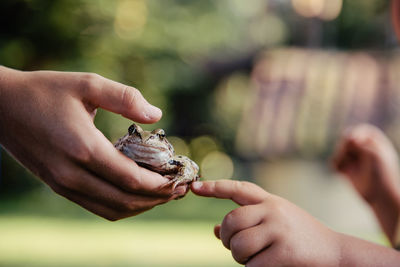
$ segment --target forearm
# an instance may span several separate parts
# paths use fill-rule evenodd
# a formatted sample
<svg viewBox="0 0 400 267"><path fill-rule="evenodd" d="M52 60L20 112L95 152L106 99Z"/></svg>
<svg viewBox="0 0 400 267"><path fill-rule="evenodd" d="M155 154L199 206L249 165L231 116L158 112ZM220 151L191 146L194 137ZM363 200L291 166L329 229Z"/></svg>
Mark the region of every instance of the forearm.
<svg viewBox="0 0 400 267"><path fill-rule="evenodd" d="M2 66L0 66L0 145L7 141L5 139L7 130L8 132L8 125L14 120L12 117L13 113L15 113L13 108L18 104L17 90L22 87L19 85L22 84L24 77L24 72L15 70Z"/></svg>
<svg viewBox="0 0 400 267"><path fill-rule="evenodd" d="M9 69L5 67L0 65L0 114L2 114L2 108L5 96L5 91L8 87L7 82L7 78L9 73Z"/></svg>
<svg viewBox="0 0 400 267"><path fill-rule="evenodd" d="M399 244L395 244L396 240L395 239L396 237L398 221L400 213L400 196L399 196L394 192L387 194L383 195L372 203L369 203L379 221L382 228L385 233L393 246L397 245Z"/></svg>
<svg viewBox="0 0 400 267"><path fill-rule="evenodd" d="M7 81L8 79L9 73L9 69L5 67L0 65L0 143L1 145L4 138L5 127L4 123L6 114L5 113L6 108L4 104L8 101L6 100L8 93L7 93L9 86Z"/></svg>
<svg viewBox="0 0 400 267"><path fill-rule="evenodd" d="M398 266L400 262L400 252L390 248L379 245L343 234L339 234L340 245L341 249L341 253L340 266Z"/></svg>
<svg viewBox="0 0 400 267"><path fill-rule="evenodd" d="M15 76L19 74L17 73L23 73L20 71L14 70L0 65L0 101L2 101L4 93L10 88L11 83L15 80Z"/></svg>

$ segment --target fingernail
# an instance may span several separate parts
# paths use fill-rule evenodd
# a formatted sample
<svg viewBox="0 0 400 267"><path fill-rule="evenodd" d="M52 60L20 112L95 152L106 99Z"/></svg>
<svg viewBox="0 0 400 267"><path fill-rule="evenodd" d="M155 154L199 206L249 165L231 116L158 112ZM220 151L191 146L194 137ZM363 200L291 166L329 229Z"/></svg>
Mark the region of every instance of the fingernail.
<svg viewBox="0 0 400 267"><path fill-rule="evenodd" d="M182 186L180 186L175 189L173 194L176 195L180 196L185 194L186 193L186 189Z"/></svg>
<svg viewBox="0 0 400 267"><path fill-rule="evenodd" d="M146 118L152 119L156 118L157 119L161 117L162 116L162 112L161 109L150 104L146 105L146 106L144 114Z"/></svg>
<svg viewBox="0 0 400 267"><path fill-rule="evenodd" d="M192 183L192 188L196 190L202 189L201 188L203 185L203 183L198 181Z"/></svg>

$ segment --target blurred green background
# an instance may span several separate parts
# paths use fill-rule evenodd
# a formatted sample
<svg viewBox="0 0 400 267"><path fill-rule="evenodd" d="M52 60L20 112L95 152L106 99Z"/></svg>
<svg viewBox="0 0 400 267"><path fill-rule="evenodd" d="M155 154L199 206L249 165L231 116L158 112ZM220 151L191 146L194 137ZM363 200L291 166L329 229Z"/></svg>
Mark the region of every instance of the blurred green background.
<svg viewBox="0 0 400 267"><path fill-rule="evenodd" d="M396 103L386 104L397 99L400 71L396 40L391 27L389 3L385 0L248 0L197 1L193 0L74 0L1 0L0 5L0 64L22 70L47 70L93 72L114 80L137 87L149 101L163 110L163 117L161 121L144 129L164 128L177 153L188 155L200 165L203 179L236 179L256 182L267 190L288 198L334 229L385 244L385 240L366 206L359 200L347 183L329 169L327 162L337 136L342 128L360 122L370 122L380 126L390 135L396 136L398 128ZM57 195L17 163L3 150L1 155L0 190L0 266L238 266L212 233L212 227L223 219L224 215L236 206L230 202L196 197L189 193L184 199L166 204L136 217L112 223L97 217ZM336 117L343 106L350 107L359 102L346 99L341 102L336 97L350 90L356 97L367 89L357 87L357 82L345 84L341 81L361 79L365 72L376 78L371 80L371 105L340 115L341 127L326 118ZM131 121L100 109L94 123L113 142L126 133ZM303 92L305 87L308 92L282 99L292 92ZM351 69L345 76L341 68L349 65ZM268 108L262 109L268 118L262 116L258 106ZM257 98L262 90L269 93ZM318 83L314 76L322 77Z"/></svg>

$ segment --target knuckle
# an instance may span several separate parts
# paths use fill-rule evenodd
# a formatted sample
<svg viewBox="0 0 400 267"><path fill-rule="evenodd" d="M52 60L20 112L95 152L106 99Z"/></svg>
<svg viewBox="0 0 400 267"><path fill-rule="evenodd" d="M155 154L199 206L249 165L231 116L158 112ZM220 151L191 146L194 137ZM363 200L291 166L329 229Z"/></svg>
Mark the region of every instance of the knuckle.
<svg viewBox="0 0 400 267"><path fill-rule="evenodd" d="M210 184L210 191L215 192L219 192L223 186L224 186L222 181L218 180Z"/></svg>
<svg viewBox="0 0 400 267"><path fill-rule="evenodd" d="M77 184L76 179L74 179L69 175L63 174L59 174L55 179L55 180L59 187L66 189L74 189L78 187Z"/></svg>
<svg viewBox="0 0 400 267"><path fill-rule="evenodd" d="M89 163L91 159L91 150L87 147L83 146L78 148L74 150L74 156L75 160L76 160L82 163Z"/></svg>
<svg viewBox="0 0 400 267"><path fill-rule="evenodd" d="M138 207L135 201L131 199L128 198L128 199L123 200L121 204L122 208L125 210L130 211L134 211L138 210Z"/></svg>
<svg viewBox="0 0 400 267"><path fill-rule="evenodd" d="M237 257L235 258L238 258L238 252L242 251L241 250L241 247L240 238L239 238L235 236L235 237L232 238L230 242L230 247L233 255Z"/></svg>
<svg viewBox="0 0 400 267"><path fill-rule="evenodd" d="M93 89L99 88L100 85L103 78L101 75L94 73L83 73L80 80L80 86L79 86L81 90L87 93L93 91Z"/></svg>
<svg viewBox="0 0 400 267"><path fill-rule="evenodd" d="M229 226L229 227L233 225L235 223L236 213L237 213L236 210L232 210L234 211L229 212L225 217L222 224L225 226Z"/></svg>
<svg viewBox="0 0 400 267"><path fill-rule="evenodd" d="M232 252L234 251L232 250L231 252L232 256L236 262L238 262L240 264L245 264L247 260L248 259L244 258L241 254L240 256L240 250L239 253Z"/></svg>
<svg viewBox="0 0 400 267"><path fill-rule="evenodd" d="M140 171L139 167L134 165L135 166L135 170L132 175L126 176L124 176L121 183L125 190L126 190L129 192L136 192L140 191L141 187L140 186L142 183L142 175Z"/></svg>
<svg viewBox="0 0 400 267"><path fill-rule="evenodd" d="M234 180L232 186L233 192L239 192L245 190L249 190L246 188L248 188L250 183L242 181L240 181Z"/></svg>
<svg viewBox="0 0 400 267"><path fill-rule="evenodd" d="M77 179L76 174L72 172L69 168L60 168L53 176L53 183L54 181L56 187L61 189L58 190L62 190L61 194L66 191L70 189L74 190L80 188L81 180L82 179Z"/></svg>
<svg viewBox="0 0 400 267"><path fill-rule="evenodd" d="M242 189L247 190L249 190L247 191L253 190L256 185L253 183L252 183L245 181L241 182L237 181L241 184L236 186L243 188L241 189L244 190Z"/></svg>
<svg viewBox="0 0 400 267"><path fill-rule="evenodd" d="M123 91L122 100L123 107L124 107L127 109L129 109L137 103L141 97L141 94L139 90L135 88L127 86L126 86Z"/></svg>
<svg viewBox="0 0 400 267"><path fill-rule="evenodd" d="M136 176L134 180L132 177L126 177L124 183L125 188L130 192L137 192L139 189L138 180Z"/></svg>
<svg viewBox="0 0 400 267"><path fill-rule="evenodd" d="M73 159L78 162L86 164L90 162L92 157L93 147L93 145L86 143L82 141L83 142L77 142L73 144L69 144L71 145L67 148L67 154Z"/></svg>
<svg viewBox="0 0 400 267"><path fill-rule="evenodd" d="M289 213L288 208L285 204L283 199L279 199L276 201L271 201L269 209L274 212L272 218L275 218L276 220L280 220L288 217L290 220L290 211ZM285 221L284 219L283 221Z"/></svg>
<svg viewBox="0 0 400 267"><path fill-rule="evenodd" d="M243 207L239 207L231 211L226 215L230 215L228 216L229 222L234 223L238 218L239 220L242 214L242 210L246 207L245 206Z"/></svg>
<svg viewBox="0 0 400 267"><path fill-rule="evenodd" d="M231 190L230 191L236 192L239 189L242 182L235 180L218 180L213 183L214 188L213 191L218 192L222 192L226 191L226 187L227 187Z"/></svg>
<svg viewBox="0 0 400 267"><path fill-rule="evenodd" d="M237 235L231 239L230 245L231 251L233 257L238 263L243 264L246 262L246 258L243 254L244 248L245 247L247 246L243 244L243 241L240 235Z"/></svg>

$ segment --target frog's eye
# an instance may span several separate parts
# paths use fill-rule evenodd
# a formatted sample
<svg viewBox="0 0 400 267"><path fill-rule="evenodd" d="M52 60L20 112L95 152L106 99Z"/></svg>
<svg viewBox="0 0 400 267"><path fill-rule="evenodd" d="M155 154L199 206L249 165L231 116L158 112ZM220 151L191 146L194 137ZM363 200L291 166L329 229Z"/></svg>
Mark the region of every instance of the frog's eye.
<svg viewBox="0 0 400 267"><path fill-rule="evenodd" d="M137 131L136 125L134 124L132 124L128 129L129 136L130 135L132 135L136 133Z"/></svg>
<svg viewBox="0 0 400 267"><path fill-rule="evenodd" d="M166 134L165 136L165 131L162 129L158 129L157 132L156 132L160 139L161 137L161 139L164 138L165 138Z"/></svg>

